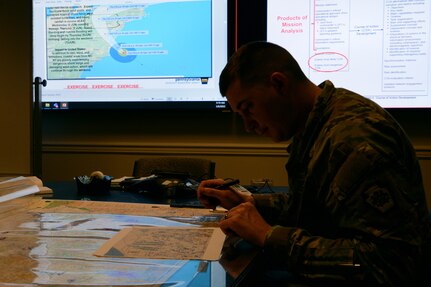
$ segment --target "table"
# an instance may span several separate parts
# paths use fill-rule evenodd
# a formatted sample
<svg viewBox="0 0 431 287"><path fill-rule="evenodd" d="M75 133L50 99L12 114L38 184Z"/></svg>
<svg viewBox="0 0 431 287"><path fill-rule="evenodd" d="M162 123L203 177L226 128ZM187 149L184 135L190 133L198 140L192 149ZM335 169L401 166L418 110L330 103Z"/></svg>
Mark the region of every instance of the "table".
<svg viewBox="0 0 431 287"><path fill-rule="evenodd" d="M45 183L54 190L53 197L61 200L44 199L33 195L5 202L0 205L0 284L43 286L73 285L78 286L206 286L247 286L246 274L251 274L255 265L253 261L259 253L256 248L236 238L227 238L220 261L184 260L167 260L95 258L91 253L123 227L129 224L156 224L162 222L175 225L188 224L197 224L209 226L216 223L222 215L209 214L206 209L174 209L185 216L158 216L156 212L143 208L160 203L169 203L167 198L144 198L138 194L127 194L119 190L112 190L107 194L94 196L90 198L77 193L73 183ZM50 202L53 206L43 210L35 208L37 202ZM73 202L65 209L59 210L58 202ZM111 213L113 210L126 210L126 214ZM167 204L163 207L170 208Z"/></svg>

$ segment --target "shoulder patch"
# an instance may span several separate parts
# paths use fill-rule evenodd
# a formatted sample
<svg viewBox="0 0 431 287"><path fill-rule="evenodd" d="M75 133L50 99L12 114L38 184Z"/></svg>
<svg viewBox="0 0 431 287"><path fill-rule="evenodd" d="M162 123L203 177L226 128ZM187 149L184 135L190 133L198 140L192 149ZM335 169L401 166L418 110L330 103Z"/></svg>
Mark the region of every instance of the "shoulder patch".
<svg viewBox="0 0 431 287"><path fill-rule="evenodd" d="M365 192L366 202L378 210L382 213L384 213L391 209L394 205L394 203L392 197L390 193L387 189L377 186L373 186Z"/></svg>

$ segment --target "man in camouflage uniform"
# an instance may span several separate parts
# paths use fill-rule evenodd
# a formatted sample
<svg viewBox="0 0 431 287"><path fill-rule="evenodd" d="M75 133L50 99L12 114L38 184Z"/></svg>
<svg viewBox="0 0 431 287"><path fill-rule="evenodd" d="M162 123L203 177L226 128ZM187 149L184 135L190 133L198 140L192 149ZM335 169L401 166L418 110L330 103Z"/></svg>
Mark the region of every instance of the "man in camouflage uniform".
<svg viewBox="0 0 431 287"><path fill-rule="evenodd" d="M221 179L202 181L197 194L205 206L213 208L218 204L230 210L219 226L226 234L235 234L256 245L262 247L266 258L278 269L287 270L301 278L311 278L315 280L343 280L345 286L352 284L375 286L419 286L419 282L430 253L431 231L420 168L410 141L396 121L383 109L373 102L346 89L336 88L329 80L317 86L307 79L294 59L285 49L271 43L255 42L242 47L229 61L221 75L220 90L227 98L233 110L242 116L246 129L271 138L275 141L293 140L288 148L289 159L286 165L289 182L289 194L263 194L247 195L225 190L213 189L215 185L222 183Z"/></svg>

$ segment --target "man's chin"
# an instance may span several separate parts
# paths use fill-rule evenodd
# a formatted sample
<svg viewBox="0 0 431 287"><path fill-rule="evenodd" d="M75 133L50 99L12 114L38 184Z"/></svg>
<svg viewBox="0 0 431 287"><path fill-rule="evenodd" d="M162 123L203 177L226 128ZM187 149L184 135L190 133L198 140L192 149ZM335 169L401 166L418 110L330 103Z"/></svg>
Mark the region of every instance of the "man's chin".
<svg viewBox="0 0 431 287"><path fill-rule="evenodd" d="M283 139L271 137L271 140L275 143L279 143L283 141Z"/></svg>
<svg viewBox="0 0 431 287"><path fill-rule="evenodd" d="M291 139L291 137L287 137L281 134L276 134L278 135L268 135L269 139L270 137L272 141L276 143L285 142Z"/></svg>
<svg viewBox="0 0 431 287"><path fill-rule="evenodd" d="M269 130L265 130L265 131L261 133L257 133L258 135L263 136L269 138L274 142L277 143L281 142L286 141L286 140L282 134L271 134Z"/></svg>
<svg viewBox="0 0 431 287"><path fill-rule="evenodd" d="M266 137L270 138L273 142L278 143L284 140L282 138L280 135L276 135L266 134Z"/></svg>

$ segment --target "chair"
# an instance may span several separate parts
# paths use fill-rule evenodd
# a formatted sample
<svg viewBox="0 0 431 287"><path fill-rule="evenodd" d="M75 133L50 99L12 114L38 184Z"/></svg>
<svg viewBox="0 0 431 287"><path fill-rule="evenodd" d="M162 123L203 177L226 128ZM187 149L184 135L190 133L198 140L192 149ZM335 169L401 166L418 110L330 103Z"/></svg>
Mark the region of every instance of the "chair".
<svg viewBox="0 0 431 287"><path fill-rule="evenodd" d="M190 178L198 181L215 178L215 162L207 159L183 157L173 157L164 156L160 157L150 157L140 158L135 161L132 175L135 177L140 177L152 175L156 172L177 173L187 174Z"/></svg>

